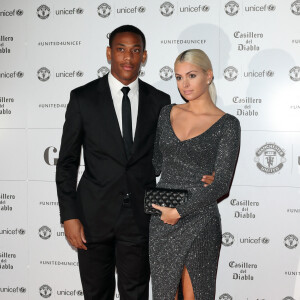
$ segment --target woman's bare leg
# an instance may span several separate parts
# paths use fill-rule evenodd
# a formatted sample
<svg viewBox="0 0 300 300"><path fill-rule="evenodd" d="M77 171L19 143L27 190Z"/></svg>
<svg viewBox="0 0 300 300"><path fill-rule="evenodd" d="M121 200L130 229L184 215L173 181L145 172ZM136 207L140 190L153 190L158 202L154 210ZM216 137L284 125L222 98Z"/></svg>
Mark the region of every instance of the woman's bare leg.
<svg viewBox="0 0 300 300"><path fill-rule="evenodd" d="M175 299L173 300L178 300L178 288L175 296Z"/></svg>
<svg viewBox="0 0 300 300"><path fill-rule="evenodd" d="M195 300L194 292L193 289L191 280L187 269L185 265L182 274L182 280L181 278L182 284L182 288L184 299L185 300Z"/></svg>

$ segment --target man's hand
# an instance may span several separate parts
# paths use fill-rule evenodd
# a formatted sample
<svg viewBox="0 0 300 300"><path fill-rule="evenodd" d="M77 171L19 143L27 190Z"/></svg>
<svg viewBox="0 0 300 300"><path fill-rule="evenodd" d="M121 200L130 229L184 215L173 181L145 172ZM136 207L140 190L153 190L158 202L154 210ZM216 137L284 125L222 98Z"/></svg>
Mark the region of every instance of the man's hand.
<svg viewBox="0 0 300 300"><path fill-rule="evenodd" d="M154 204L152 204L152 207L162 212L161 219L164 223L171 225L175 225L178 221L180 218L180 216L176 208L172 208L164 207Z"/></svg>
<svg viewBox="0 0 300 300"><path fill-rule="evenodd" d="M87 242L86 241L83 226L79 219L72 219L64 221L64 227L65 235L69 243L76 248L80 249L87 250L87 247L83 244Z"/></svg>
<svg viewBox="0 0 300 300"><path fill-rule="evenodd" d="M211 184L214 180L215 176L215 171L211 174L213 175L204 175L201 180L201 181L205 183L204 186L205 187L206 187Z"/></svg>

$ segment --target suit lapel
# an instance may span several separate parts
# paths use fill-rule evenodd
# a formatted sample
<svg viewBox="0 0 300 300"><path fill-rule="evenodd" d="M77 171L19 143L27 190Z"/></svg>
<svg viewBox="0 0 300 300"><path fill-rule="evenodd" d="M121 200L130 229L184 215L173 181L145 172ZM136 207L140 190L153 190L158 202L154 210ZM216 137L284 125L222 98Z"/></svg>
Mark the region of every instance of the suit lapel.
<svg viewBox="0 0 300 300"><path fill-rule="evenodd" d="M124 165L127 161L124 144L115 110L108 81L108 75L105 75L99 83L98 88L100 102L102 121L102 126L105 126L105 130L107 133L110 140L111 138L114 142L112 153L117 152L116 159L121 160Z"/></svg>

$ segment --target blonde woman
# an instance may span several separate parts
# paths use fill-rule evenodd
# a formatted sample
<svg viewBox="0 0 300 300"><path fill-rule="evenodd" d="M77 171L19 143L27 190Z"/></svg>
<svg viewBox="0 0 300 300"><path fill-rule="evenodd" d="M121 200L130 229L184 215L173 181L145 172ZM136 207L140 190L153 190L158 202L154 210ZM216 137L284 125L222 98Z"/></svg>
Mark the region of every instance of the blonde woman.
<svg viewBox="0 0 300 300"><path fill-rule="evenodd" d="M161 111L158 123L153 162L157 176L162 175L157 187L173 189L187 189L189 194L187 202L175 208L169 208L152 205L161 212L160 216L152 215L150 225L150 262L154 300L178 300L178 289L181 284L184 300L213 300L215 296L215 286L217 269L221 240L221 226L217 200L229 192L231 182L240 146L240 125L238 119L233 116L222 111L215 105L216 93L213 81L213 72L211 63L208 57L201 49L190 49L180 54L175 61L175 74L179 91L186 103L177 105L173 104L165 106ZM202 174L211 174L215 170L215 181L206 188L201 180Z"/></svg>

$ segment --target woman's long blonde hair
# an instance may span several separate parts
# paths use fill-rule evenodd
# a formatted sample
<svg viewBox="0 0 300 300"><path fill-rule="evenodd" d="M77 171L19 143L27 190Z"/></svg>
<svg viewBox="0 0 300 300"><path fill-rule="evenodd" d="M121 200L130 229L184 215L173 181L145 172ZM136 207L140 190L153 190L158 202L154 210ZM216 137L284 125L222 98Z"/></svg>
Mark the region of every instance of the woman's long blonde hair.
<svg viewBox="0 0 300 300"><path fill-rule="evenodd" d="M205 52L199 49L190 49L181 53L176 59L174 64L176 65L178 63L182 62L186 62L190 63L199 67L205 72L209 70L213 70L211 62L209 58ZM213 78L209 86L209 93L212 100L214 104L216 103L217 93L216 94L216 89L213 80Z"/></svg>

